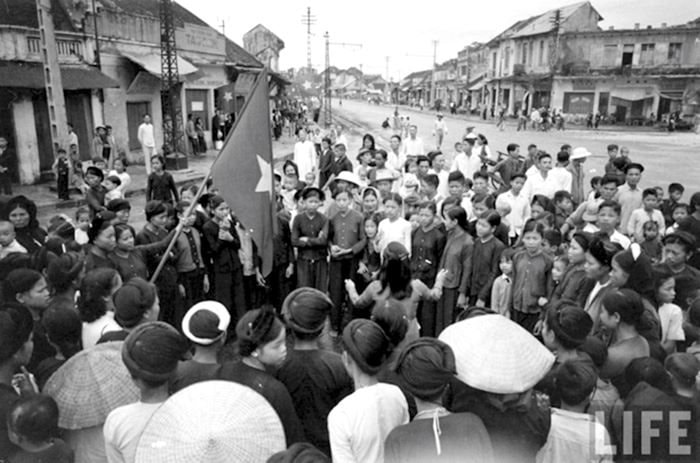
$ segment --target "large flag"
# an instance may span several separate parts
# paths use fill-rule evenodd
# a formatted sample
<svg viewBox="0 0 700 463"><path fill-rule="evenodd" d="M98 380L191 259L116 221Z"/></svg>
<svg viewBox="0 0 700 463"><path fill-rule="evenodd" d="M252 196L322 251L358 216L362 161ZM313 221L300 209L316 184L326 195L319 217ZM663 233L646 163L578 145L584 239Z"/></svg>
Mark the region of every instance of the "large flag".
<svg viewBox="0 0 700 463"><path fill-rule="evenodd" d="M244 227L249 230L262 259L262 275L268 275L272 268L273 252L274 213L275 209L273 175L273 162L270 121L268 79L266 69L259 73L252 91L226 140L222 149L212 168L213 183Z"/></svg>

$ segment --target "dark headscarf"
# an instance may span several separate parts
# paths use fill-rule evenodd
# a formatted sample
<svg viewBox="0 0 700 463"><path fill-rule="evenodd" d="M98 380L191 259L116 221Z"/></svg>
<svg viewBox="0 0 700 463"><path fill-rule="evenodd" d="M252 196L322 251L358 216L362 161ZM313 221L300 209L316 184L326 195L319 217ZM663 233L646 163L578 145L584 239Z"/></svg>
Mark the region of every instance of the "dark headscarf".
<svg viewBox="0 0 700 463"><path fill-rule="evenodd" d="M108 228L112 225L111 221L116 217L114 213L109 211L103 211L95 215L87 232L89 243L93 243L100 233Z"/></svg>
<svg viewBox="0 0 700 463"><path fill-rule="evenodd" d="M343 331L342 340L345 350L364 373L371 375L375 375L379 373L387 357L390 346L390 341L380 326L376 323L370 320L364 319L355 319L348 324Z"/></svg>
<svg viewBox="0 0 700 463"><path fill-rule="evenodd" d="M654 282L651 259L642 251L638 244L633 243L628 249L620 252L614 256L614 259L629 276L628 281L623 287L634 291L644 298L650 301L655 300L655 295Z"/></svg>
<svg viewBox="0 0 700 463"><path fill-rule="evenodd" d="M402 383L408 392L420 399L427 400L433 400L441 395L448 384L457 374L454 354L450 346L439 340L427 337L422 337L406 345L397 360L396 373L402 379Z"/></svg>
<svg viewBox="0 0 700 463"><path fill-rule="evenodd" d="M188 344L184 337L172 326L163 322L149 322L137 327L128 335L122 347L122 358L131 375L137 378L157 383L166 381L173 375L179 362L188 348Z"/></svg>
<svg viewBox="0 0 700 463"><path fill-rule="evenodd" d="M31 314L25 307L14 304L10 306L4 307L0 311L0 362L4 362L13 356L28 341L33 330L34 322Z"/></svg>
<svg viewBox="0 0 700 463"><path fill-rule="evenodd" d="M304 287L297 289L289 294L282 305L282 312L288 325L294 332L306 334L311 334L320 332L324 325L325 321L333 306L333 304L329 297L320 291L313 288Z"/></svg>

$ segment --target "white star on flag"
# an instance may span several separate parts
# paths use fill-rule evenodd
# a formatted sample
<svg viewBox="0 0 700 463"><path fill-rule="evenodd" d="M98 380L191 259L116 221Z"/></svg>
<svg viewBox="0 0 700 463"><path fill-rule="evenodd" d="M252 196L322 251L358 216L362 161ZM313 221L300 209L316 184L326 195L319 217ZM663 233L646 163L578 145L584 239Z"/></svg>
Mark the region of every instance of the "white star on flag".
<svg viewBox="0 0 700 463"><path fill-rule="evenodd" d="M310 81L306 81L303 85L303 87L307 90L311 89L312 85Z"/></svg>
<svg viewBox="0 0 700 463"><path fill-rule="evenodd" d="M232 92L225 92L224 95L223 99L228 102L229 101L231 101L233 99Z"/></svg>
<svg viewBox="0 0 700 463"><path fill-rule="evenodd" d="M256 187L255 192L271 192L272 182L272 173L270 163L269 163L259 155L256 154L261 173L260 179Z"/></svg>

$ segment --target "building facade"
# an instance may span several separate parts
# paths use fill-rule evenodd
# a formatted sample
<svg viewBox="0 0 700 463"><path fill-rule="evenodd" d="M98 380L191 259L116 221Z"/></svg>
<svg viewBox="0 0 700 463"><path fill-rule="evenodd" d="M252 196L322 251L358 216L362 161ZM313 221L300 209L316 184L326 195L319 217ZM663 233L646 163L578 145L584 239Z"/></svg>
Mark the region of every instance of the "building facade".
<svg viewBox="0 0 700 463"><path fill-rule="evenodd" d="M245 50L254 56L260 61L269 69L274 72L279 72L279 57L281 51L285 46L284 42L276 35L264 26L259 24L243 35L243 45Z"/></svg>
<svg viewBox="0 0 700 463"><path fill-rule="evenodd" d="M571 33L564 34L562 38L560 71L554 80L552 107L563 109L564 113L571 115L601 114L615 121L638 125L662 120L671 113L694 114L700 112L697 96L700 89L700 24L691 23L683 26L641 28L637 25L634 29Z"/></svg>
<svg viewBox="0 0 700 463"><path fill-rule="evenodd" d="M160 86L161 70L159 4L158 0L114 0L98 4L98 10L93 12L91 3L66 0L52 0L52 12L68 118L78 136L80 157L85 160L93 158L92 143L95 126L112 125L117 151L138 162L138 127L146 113L152 116L158 148L163 143ZM51 143L39 42L39 35L35 2L24 0L4 0L12 14L0 17L0 104L11 111L0 111L0 135L8 139L17 159L16 181L27 184L40 180L43 174L49 174L55 157ZM201 119L211 144L211 121L216 106L229 99L234 113L252 87L251 75L263 68L263 64L177 3L173 3L181 94L182 114Z"/></svg>

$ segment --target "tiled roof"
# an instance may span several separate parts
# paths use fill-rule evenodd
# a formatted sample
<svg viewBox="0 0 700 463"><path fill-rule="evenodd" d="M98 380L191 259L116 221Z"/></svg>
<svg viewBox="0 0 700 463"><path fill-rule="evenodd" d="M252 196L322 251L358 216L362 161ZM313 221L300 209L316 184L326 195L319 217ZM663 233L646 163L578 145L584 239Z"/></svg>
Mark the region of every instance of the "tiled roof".
<svg viewBox="0 0 700 463"><path fill-rule="evenodd" d="M264 67L264 65L248 52L234 42L227 38L226 39L226 59L228 63L249 67L260 68Z"/></svg>
<svg viewBox="0 0 700 463"><path fill-rule="evenodd" d="M33 28L38 28L38 19L37 15L36 4L34 0L0 0L0 24ZM70 18L65 10L59 0L51 0L55 29L63 31L74 31Z"/></svg>
<svg viewBox="0 0 700 463"><path fill-rule="evenodd" d="M99 0L105 9L138 15L148 16L158 18L160 17L160 0ZM197 16L182 6L173 1L173 16L178 23L188 23L208 27L208 24Z"/></svg>

